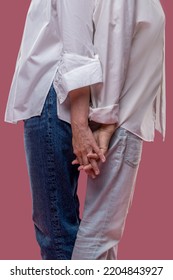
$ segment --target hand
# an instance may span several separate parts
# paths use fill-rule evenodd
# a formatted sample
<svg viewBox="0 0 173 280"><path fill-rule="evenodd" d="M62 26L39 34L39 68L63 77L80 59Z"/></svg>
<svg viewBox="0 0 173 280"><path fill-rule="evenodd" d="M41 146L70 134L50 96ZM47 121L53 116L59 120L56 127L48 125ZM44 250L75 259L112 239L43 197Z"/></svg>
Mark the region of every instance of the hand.
<svg viewBox="0 0 173 280"><path fill-rule="evenodd" d="M105 155L107 151L109 146L110 140L117 127L117 124L102 124L100 128L93 133L96 141L103 154ZM87 156L90 157L90 155Z"/></svg>
<svg viewBox="0 0 173 280"><path fill-rule="evenodd" d="M99 170L97 162L94 158L89 161L87 154L92 154L97 155L98 159L102 161L102 162L106 161L102 151L101 150L98 146L91 130L88 125L75 122L73 122L72 125L72 133L73 135L72 142L74 154L76 155L76 160L71 163L74 164L80 164L82 168L87 165L91 164L92 168L92 178L94 175L98 175L100 171Z"/></svg>
<svg viewBox="0 0 173 280"><path fill-rule="evenodd" d="M109 145L111 138L117 127L117 124L104 124L97 130L93 133L96 141L98 145L98 146L105 156L108 150ZM90 162L93 160L94 160L98 161L99 159L97 155L97 154L92 152L87 154L87 158L88 158ZM93 172L92 168L92 164L90 163L90 164L84 166L83 169L84 170L85 170L88 175L91 175Z"/></svg>

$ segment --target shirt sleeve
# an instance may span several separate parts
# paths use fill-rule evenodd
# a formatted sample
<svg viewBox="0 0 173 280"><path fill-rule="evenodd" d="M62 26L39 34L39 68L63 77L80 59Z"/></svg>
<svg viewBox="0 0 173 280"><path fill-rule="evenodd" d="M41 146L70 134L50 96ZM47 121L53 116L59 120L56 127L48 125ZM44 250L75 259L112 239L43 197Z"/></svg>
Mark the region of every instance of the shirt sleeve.
<svg viewBox="0 0 173 280"><path fill-rule="evenodd" d="M118 123L119 107L119 103L123 87L125 82L129 59L131 51L131 47L135 26L135 18L136 0L114 0L104 1L98 0L96 10L94 16L95 30L94 43L95 47L98 52L102 64L103 74L103 82L101 85L91 86L91 104L89 118L95 122L111 124L112 123Z"/></svg>
<svg viewBox="0 0 173 280"><path fill-rule="evenodd" d="M69 92L72 90L86 86L91 85L102 82L102 70L101 65L98 54L95 53L93 43L94 26L93 25L93 13L94 5L93 7L94 0L72 0L59 0L57 6L58 15L59 21L59 30L60 38L62 42L62 53L60 58L56 75L54 81L54 86L57 92L60 104L64 102L67 97Z"/></svg>

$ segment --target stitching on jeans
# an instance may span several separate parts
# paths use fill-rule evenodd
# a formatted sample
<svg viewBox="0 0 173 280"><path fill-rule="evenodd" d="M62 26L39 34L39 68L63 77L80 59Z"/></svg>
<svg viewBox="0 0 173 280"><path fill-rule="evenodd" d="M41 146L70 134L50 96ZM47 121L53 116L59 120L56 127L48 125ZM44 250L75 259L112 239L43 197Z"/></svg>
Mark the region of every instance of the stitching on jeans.
<svg viewBox="0 0 173 280"><path fill-rule="evenodd" d="M56 238L56 235L61 235L61 229L59 223L56 207L57 201L58 203L56 196L56 189L55 184L56 180L54 162L54 156L52 132L51 117L49 111L48 113L48 131L46 136L47 148L47 156L48 154L47 160L47 164L49 172L48 178L49 192L50 201L51 221L52 229L53 233L54 243L56 247L55 249L58 259L64 259L64 256L59 252L58 252L62 247L62 240L58 240L58 238ZM52 99L52 91L50 91L48 106L48 108L50 108Z"/></svg>

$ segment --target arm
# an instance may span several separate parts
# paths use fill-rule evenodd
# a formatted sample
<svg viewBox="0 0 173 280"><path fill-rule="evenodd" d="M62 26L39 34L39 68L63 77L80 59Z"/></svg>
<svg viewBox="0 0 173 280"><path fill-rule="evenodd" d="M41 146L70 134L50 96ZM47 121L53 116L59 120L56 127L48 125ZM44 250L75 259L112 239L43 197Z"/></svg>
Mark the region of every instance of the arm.
<svg viewBox="0 0 173 280"><path fill-rule="evenodd" d="M57 83L58 91L58 95L60 103L64 102L68 94L69 95L71 104L71 119L73 139L73 148L79 162L81 164L85 165L89 163L87 156L87 152L96 152L100 159L105 160L100 150L88 125L89 104L90 96L90 90L89 86L102 81L102 74L100 62L94 51L93 41L93 1L77 0L65 0L63 1L59 1L59 10L61 14L60 31L63 44L62 60L58 72ZM97 174L99 170L96 161L94 161L93 168Z"/></svg>
<svg viewBox="0 0 173 280"><path fill-rule="evenodd" d="M62 50L61 57L59 61L59 65L56 77L54 83L58 96L61 105L66 99L70 91L88 86L102 82L102 70L100 61L97 53L95 53L95 49L93 45L93 0L72 0L64 0L62 1L57 1L57 9L59 13L59 28L60 38L62 42Z"/></svg>
<svg viewBox="0 0 173 280"><path fill-rule="evenodd" d="M121 93L125 82L129 59L131 51L131 46L135 28L136 0L131 0L123 1L116 0L110 1L98 1L97 4L94 20L96 29L94 39L94 44L102 62L103 74L103 84L91 86L91 96L92 102L89 115L90 120L103 124L94 134L97 143L104 155L107 152L110 140L118 125L119 115L119 101L121 97ZM87 155L89 159L93 158L98 160L98 155L91 153ZM90 164L84 167L84 169L88 174L92 168Z"/></svg>
<svg viewBox="0 0 173 280"><path fill-rule="evenodd" d="M93 85L91 88L91 95L92 103L89 116L93 121L105 124L109 124L118 123L119 117L119 103L123 87L126 79L126 75L131 51L131 47L135 26L135 22L136 0L113 0L115 1L110 0L106 1L98 1L97 4L96 11L94 19L96 32L95 30L94 45L98 53L102 64L103 74L103 84L99 85Z"/></svg>
<svg viewBox="0 0 173 280"><path fill-rule="evenodd" d="M90 91L90 87L87 87L76 90L70 92L71 110L71 122L73 137L72 141L73 145L74 154L76 155L77 159L77 164L78 162L81 166L85 166L89 164L89 160L87 156L89 154L94 152L103 162L105 161L105 157L104 157L102 152L99 148L97 144L90 128L88 125L88 113L89 109ZM97 176L99 173L99 169L96 160L91 160L91 166L94 172L94 173L89 174L94 178L96 174Z"/></svg>

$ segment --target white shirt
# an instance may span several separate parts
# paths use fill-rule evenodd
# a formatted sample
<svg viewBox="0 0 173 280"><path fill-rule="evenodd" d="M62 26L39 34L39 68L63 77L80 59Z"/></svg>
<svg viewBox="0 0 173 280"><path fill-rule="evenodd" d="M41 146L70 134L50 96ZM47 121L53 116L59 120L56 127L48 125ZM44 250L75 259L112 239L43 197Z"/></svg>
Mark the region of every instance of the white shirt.
<svg viewBox="0 0 173 280"><path fill-rule="evenodd" d="M155 128L165 136L165 82L164 41L165 17L159 0L58 0L32 0L28 12L21 44L8 100L5 117L5 121L14 123L41 114L45 100L52 82L57 93L57 113L59 118L70 123L70 105L68 93L74 89L89 85L91 86L91 101L89 119L99 123L116 123L147 141L153 141Z"/></svg>

